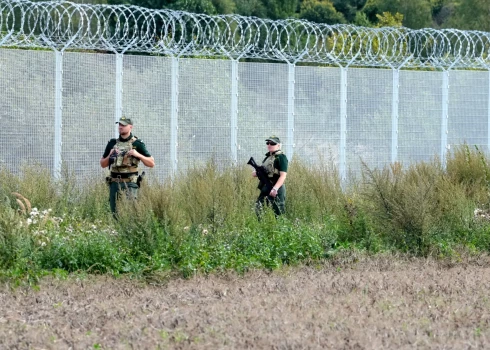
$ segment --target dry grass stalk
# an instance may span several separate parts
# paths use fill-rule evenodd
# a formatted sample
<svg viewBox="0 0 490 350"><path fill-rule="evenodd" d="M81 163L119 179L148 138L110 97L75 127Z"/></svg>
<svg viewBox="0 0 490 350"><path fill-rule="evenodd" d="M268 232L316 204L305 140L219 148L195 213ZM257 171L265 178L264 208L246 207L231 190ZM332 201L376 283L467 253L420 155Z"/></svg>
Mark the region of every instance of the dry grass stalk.
<svg viewBox="0 0 490 350"><path fill-rule="evenodd" d="M18 203L22 210L23 214L30 213L32 209L32 206L29 200L19 193L15 192L12 192L12 193L16 198L17 203ZM24 204L25 202L25 206Z"/></svg>
<svg viewBox="0 0 490 350"><path fill-rule="evenodd" d="M16 197L16 201L20 208L19 211L22 215L26 215L26 210L25 206L21 200L17 198Z"/></svg>

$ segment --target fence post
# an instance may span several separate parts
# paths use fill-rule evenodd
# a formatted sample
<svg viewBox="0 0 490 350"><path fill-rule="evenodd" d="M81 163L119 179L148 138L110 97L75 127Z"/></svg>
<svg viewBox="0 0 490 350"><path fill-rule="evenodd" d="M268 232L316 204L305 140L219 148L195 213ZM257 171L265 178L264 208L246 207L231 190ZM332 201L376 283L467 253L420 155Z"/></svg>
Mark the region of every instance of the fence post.
<svg viewBox="0 0 490 350"><path fill-rule="evenodd" d="M77 33L69 40L68 40L64 46L59 50L56 44L44 35L40 37L55 53L55 100L54 123L54 132L53 163L53 168L52 172L53 178L57 179L61 177L62 161L62 111L63 107L62 102L63 89L62 85L63 79L63 52L66 50L76 37Z"/></svg>
<svg viewBox="0 0 490 350"><path fill-rule="evenodd" d="M123 54L116 52L116 69L115 92L115 106L114 117L115 123L119 123L118 122L122 116L122 102L123 86L122 88L123 82ZM115 124L115 135L116 139L119 135L118 126L119 125Z"/></svg>
<svg viewBox="0 0 490 350"><path fill-rule="evenodd" d="M170 50L161 42L159 44L163 53L169 55L171 58L171 100L170 123L170 153L171 171L172 177L176 175L178 170L178 159L177 155L178 151L178 114L179 110L178 106L179 102L179 88L178 84L179 78L179 58L184 54L193 46L192 42L190 43L176 55L176 51Z"/></svg>
<svg viewBox="0 0 490 350"><path fill-rule="evenodd" d="M398 157L398 133L399 111L399 79L400 73L399 69L393 68L392 95L392 132L391 155L391 162L393 163L397 161Z"/></svg>
<svg viewBox="0 0 490 350"><path fill-rule="evenodd" d="M288 117L287 132L287 138L288 142L286 150L286 154L291 160L293 156L294 142L295 114L295 100L294 102L295 96L294 97L295 89L295 63L288 63L288 106L287 113Z"/></svg>
<svg viewBox="0 0 490 350"><path fill-rule="evenodd" d="M238 152L239 148L238 141L238 83L239 79L238 68L240 58L244 56L248 52L252 46L248 45L241 54L236 57L236 58L222 46L219 47L222 53L228 57L231 61L231 85L230 128L230 143L231 159L235 166L238 162Z"/></svg>
<svg viewBox="0 0 490 350"><path fill-rule="evenodd" d="M339 157L339 173L340 179L342 184L344 184L346 179L346 149L347 127L347 73L348 67L341 67L340 70L341 75L340 88L340 134Z"/></svg>
<svg viewBox="0 0 490 350"><path fill-rule="evenodd" d="M55 104L54 127L54 143L53 172L53 176L55 179L59 178L61 174L62 160L62 111L63 107L62 102L62 94L63 90L62 86L63 80L63 51L55 50L56 65L55 72Z"/></svg>
<svg viewBox="0 0 490 350"><path fill-rule="evenodd" d="M119 52L115 46L110 42L102 37L102 41L105 45L107 49L115 53L116 61L115 93L114 120L116 124L123 115L122 99L123 93L123 87L122 89L123 81L123 59L124 53L134 45L137 41L137 39L134 39L125 47ZM115 125L115 137L118 138L119 136L118 126Z"/></svg>
<svg viewBox="0 0 490 350"><path fill-rule="evenodd" d="M345 67L341 65L335 57L328 53L326 56L335 64L340 67L340 131L339 154L339 176L342 188L345 186L347 178L346 150L347 130L347 75L348 67L356 60L359 55L359 51L348 63Z"/></svg>
<svg viewBox="0 0 490 350"><path fill-rule="evenodd" d="M293 157L295 144L294 140L295 122L295 69L297 62L309 51L305 50L295 58L293 62L290 62L288 58L280 51L276 49L276 54L285 61L288 65L288 95L287 99L288 103L287 116L288 116L287 125L287 142L286 154L291 160Z"/></svg>
<svg viewBox="0 0 490 350"><path fill-rule="evenodd" d="M230 141L231 157L234 164L237 164L238 160L238 78L238 60L232 59L231 62L231 99L230 122Z"/></svg>
<svg viewBox="0 0 490 350"><path fill-rule="evenodd" d="M441 163L444 169L446 168L447 159L448 143L448 138L449 104L449 72L456 63L458 63L461 57L457 57L454 61L448 68L443 70L442 93L442 103L441 126L441 144L440 148Z"/></svg>
<svg viewBox="0 0 490 350"><path fill-rule="evenodd" d="M447 140L448 136L448 122L449 114L448 116L449 110L448 112L449 106L449 70L445 70L441 73L443 74L442 79L442 104L441 127L441 140L440 151L441 161L444 168L445 168L448 144Z"/></svg>
<svg viewBox="0 0 490 350"><path fill-rule="evenodd" d="M399 81L400 77L400 70L414 55L410 55L397 67L393 66L386 58L385 56L382 56L383 59L389 67L391 67L393 73L392 86L392 131L391 154L391 162L394 163L398 160L398 133L399 129L398 125L399 121L399 91L400 85Z"/></svg>
<svg viewBox="0 0 490 350"><path fill-rule="evenodd" d="M171 56L171 103L170 126L170 155L172 175L175 175L177 172L178 166L177 168L178 161L177 157L178 139L178 81L179 61L179 57Z"/></svg>

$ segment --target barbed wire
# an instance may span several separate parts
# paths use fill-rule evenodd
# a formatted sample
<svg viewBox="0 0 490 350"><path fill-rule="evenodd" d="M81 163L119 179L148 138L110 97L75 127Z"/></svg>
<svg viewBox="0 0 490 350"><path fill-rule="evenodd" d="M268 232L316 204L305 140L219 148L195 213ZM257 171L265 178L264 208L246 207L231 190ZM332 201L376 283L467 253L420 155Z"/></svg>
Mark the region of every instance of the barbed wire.
<svg viewBox="0 0 490 350"><path fill-rule="evenodd" d="M297 19L273 20L235 15L219 15L213 16L166 9L161 10L149 9L135 6L117 5L80 4L64 1L41 2L0 0L0 47L100 50L116 52L139 52L178 56L201 56L279 60L291 63L304 62L345 66L402 67L422 67L490 69L490 33L478 31L465 31L454 29L426 29L416 30L390 27L372 28L341 24L335 25L319 24Z"/></svg>

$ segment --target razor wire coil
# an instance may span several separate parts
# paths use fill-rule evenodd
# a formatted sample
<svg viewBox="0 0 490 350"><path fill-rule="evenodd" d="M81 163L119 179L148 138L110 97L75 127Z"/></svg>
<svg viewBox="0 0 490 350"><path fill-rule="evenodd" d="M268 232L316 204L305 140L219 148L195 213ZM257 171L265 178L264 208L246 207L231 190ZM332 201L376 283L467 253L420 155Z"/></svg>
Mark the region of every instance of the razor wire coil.
<svg viewBox="0 0 490 350"><path fill-rule="evenodd" d="M14 1L0 1L0 47L4 47L99 50L115 52L138 52L178 56L201 56L279 60L294 63L299 62L348 66L389 67L393 68L408 67L469 68L490 69L490 33L478 31L465 31L454 29L424 29L416 30L390 27L372 28L341 24L334 25L320 24L297 19L273 20L235 15L219 15L213 16L166 9L156 10L136 6L79 4L65 1L34 2L22 0Z"/></svg>

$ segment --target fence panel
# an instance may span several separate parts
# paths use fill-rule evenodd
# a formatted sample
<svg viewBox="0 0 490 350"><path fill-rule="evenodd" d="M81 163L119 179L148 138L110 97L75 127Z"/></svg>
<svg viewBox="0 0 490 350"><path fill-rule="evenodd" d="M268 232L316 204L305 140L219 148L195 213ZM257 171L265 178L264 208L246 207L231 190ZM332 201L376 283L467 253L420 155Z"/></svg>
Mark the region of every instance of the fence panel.
<svg viewBox="0 0 490 350"><path fill-rule="evenodd" d="M16 172L25 164L39 164L52 171L54 159L54 129L55 83L55 54L51 51L6 50L0 49L0 88L2 92L0 100L0 123L1 127L0 148L1 149L0 164L6 166L10 170Z"/></svg>
<svg viewBox="0 0 490 350"><path fill-rule="evenodd" d="M63 166L80 178L91 177L100 172L100 166L99 161L109 140L115 136L114 112L115 102L115 55L68 53L64 53L63 64L62 154ZM49 111L49 115L53 115L53 109Z"/></svg>
<svg viewBox="0 0 490 350"><path fill-rule="evenodd" d="M390 163L392 135L391 115L392 93L392 70L382 69L361 69L355 68L348 71L347 118L347 167L350 172L357 173L361 170L361 161L369 167L381 167Z"/></svg>
<svg viewBox="0 0 490 350"><path fill-rule="evenodd" d="M0 87L4 92L0 101L1 143L5 151L0 158L0 163L16 173L24 163L39 163L54 173L56 167L55 86L62 86L61 113L61 156L63 166L80 177L102 176L99 160L109 139L115 136L116 58L115 54L65 52L62 57L62 85L55 83L56 54L52 51L0 49ZM347 72L347 101L346 152L347 170L359 174L361 158L369 167L381 167L392 161L392 149L397 149L397 160L406 165L418 161L427 161L441 154L445 141L445 114L447 109L447 144L451 147L463 144L476 145L487 153L489 140L489 73L481 71L450 71L446 81L444 71L399 71L399 104L393 104L393 70L365 68L349 68ZM162 180L172 174L171 143L171 107L176 100L177 112L176 155L179 172L212 159L223 165L233 163L232 82L233 60L179 59L178 71L172 71L172 58L125 54L123 58L122 113L135 120L134 133L145 141L158 166L149 172ZM294 153L287 156L315 164L332 162L338 167L341 125L340 110L340 68L297 66L294 70L294 100L288 90L290 65L275 63L238 62L237 145L238 164L244 164L251 155L260 161L266 151L264 140L273 133L282 139L284 149L291 145ZM397 147L393 148L393 106L398 106ZM172 94L172 81L177 82L178 94ZM291 120L291 106L294 114Z"/></svg>
<svg viewBox="0 0 490 350"><path fill-rule="evenodd" d="M134 123L133 134L142 140L158 166L151 172L161 180L172 174L170 155L170 119L171 97L171 59L163 57L125 55L123 63L123 114L131 118Z"/></svg>
<svg viewBox="0 0 490 350"><path fill-rule="evenodd" d="M440 153L441 135L442 92L442 72L414 71L400 71L399 134L398 160L406 165L412 162L423 161L429 161Z"/></svg>
<svg viewBox="0 0 490 350"><path fill-rule="evenodd" d="M178 158L179 170L184 170L194 165L199 165L213 158L219 164L231 164L230 136L231 84L231 61L182 59L179 65L179 107Z"/></svg>
<svg viewBox="0 0 490 350"><path fill-rule="evenodd" d="M238 104L238 141L239 145L238 158L239 163L247 162L252 155L257 162L262 161L267 150L264 139L272 135L279 136L285 149L290 141L286 137L287 133L288 91L288 64L250 63L239 63Z"/></svg>
<svg viewBox="0 0 490 350"><path fill-rule="evenodd" d="M295 101L295 140L294 155L303 162L315 164L330 162L338 163L340 136L340 72L339 68L315 67L304 67L300 66L296 68Z"/></svg>
<svg viewBox="0 0 490 350"><path fill-rule="evenodd" d="M488 72L474 71L451 71L449 83L449 97L448 144L452 147L464 144L472 145L476 145L483 151L488 152L488 135L489 122L488 118L489 114L488 108L489 88L489 77Z"/></svg>

